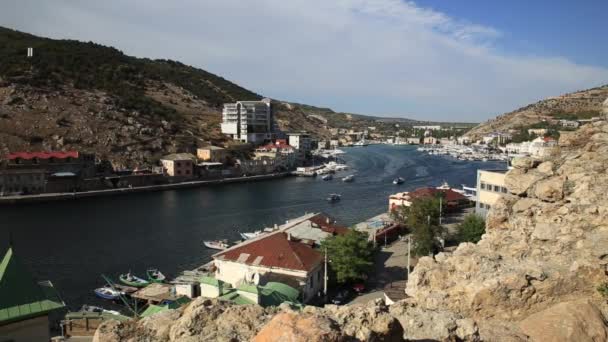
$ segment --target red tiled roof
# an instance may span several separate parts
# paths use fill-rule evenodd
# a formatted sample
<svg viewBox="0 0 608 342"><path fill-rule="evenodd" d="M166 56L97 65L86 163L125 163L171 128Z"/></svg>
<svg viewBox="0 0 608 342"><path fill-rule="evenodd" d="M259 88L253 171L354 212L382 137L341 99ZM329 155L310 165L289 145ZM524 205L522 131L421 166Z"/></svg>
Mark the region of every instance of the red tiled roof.
<svg viewBox="0 0 608 342"><path fill-rule="evenodd" d="M449 202L454 201L466 200L467 198L465 196L450 189L423 188L419 188L414 191L410 192L409 195L412 200L417 198L432 197L436 194L440 192L444 192L444 199Z"/></svg>
<svg viewBox="0 0 608 342"><path fill-rule="evenodd" d="M349 228L341 226L335 225L335 221L329 217L323 214L319 214L310 218L309 221L319 226L321 230L325 231L325 232L338 235L342 235L348 232Z"/></svg>
<svg viewBox="0 0 608 342"><path fill-rule="evenodd" d="M323 260L322 254L308 245L292 240L288 240L287 234L283 232L277 232L232 248L214 255L214 259L224 260L268 267L272 267L295 270L310 271Z"/></svg>
<svg viewBox="0 0 608 342"><path fill-rule="evenodd" d="M7 157L8 160L13 160L18 158L23 159L31 159L35 158L44 159L55 158L60 159L64 159L69 157L74 158L79 158L79 151L66 151L64 152L19 152L9 153Z"/></svg>
<svg viewBox="0 0 608 342"><path fill-rule="evenodd" d="M283 140L277 140L277 142L275 143L270 143L266 145L262 146L259 147L258 150L271 150L276 149L280 150L285 149L289 149L291 150L296 149L293 146L289 145Z"/></svg>

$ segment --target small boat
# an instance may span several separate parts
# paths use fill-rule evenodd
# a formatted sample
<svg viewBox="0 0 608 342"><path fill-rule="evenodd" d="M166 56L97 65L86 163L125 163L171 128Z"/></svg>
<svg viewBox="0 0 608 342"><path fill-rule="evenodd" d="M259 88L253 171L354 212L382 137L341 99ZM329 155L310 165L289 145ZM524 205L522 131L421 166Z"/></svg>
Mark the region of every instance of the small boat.
<svg viewBox="0 0 608 342"><path fill-rule="evenodd" d="M138 277L133 275L130 272L126 274L121 274L119 277L120 281L127 285L139 288L144 287L150 284L150 282Z"/></svg>
<svg viewBox="0 0 608 342"><path fill-rule="evenodd" d="M240 236L245 240L253 239L254 238L262 235L266 233L265 232L258 230L259 231L251 232L239 232Z"/></svg>
<svg viewBox="0 0 608 342"><path fill-rule="evenodd" d="M331 203L332 202L336 202L341 200L341 195L339 194L333 194L333 193L328 196L327 201Z"/></svg>
<svg viewBox="0 0 608 342"><path fill-rule="evenodd" d="M333 178L332 174L327 174L323 176L322 179L322 180L327 181L332 180Z"/></svg>
<svg viewBox="0 0 608 342"><path fill-rule="evenodd" d="M111 300L115 300L119 298L123 293L110 287L106 286L107 287L98 288L94 290L94 293L99 297L103 299Z"/></svg>
<svg viewBox="0 0 608 342"><path fill-rule="evenodd" d="M211 249L224 250L228 248L229 246L227 242L222 240L215 240L213 241L205 241L203 242L205 246L206 247Z"/></svg>
<svg viewBox="0 0 608 342"><path fill-rule="evenodd" d="M162 283L166 280L166 276L160 271L157 269L148 269L146 272L147 277L150 282L157 283Z"/></svg>
<svg viewBox="0 0 608 342"><path fill-rule="evenodd" d="M349 175L343 178L342 179L343 182L350 182L354 181L354 175Z"/></svg>
<svg viewBox="0 0 608 342"><path fill-rule="evenodd" d="M399 177L393 180L393 184L398 185L403 184L405 180L401 177Z"/></svg>
<svg viewBox="0 0 608 342"><path fill-rule="evenodd" d="M107 310L97 306L90 305L84 304L80 310L82 312L88 312L105 313L115 315L120 315L120 312L113 310Z"/></svg>

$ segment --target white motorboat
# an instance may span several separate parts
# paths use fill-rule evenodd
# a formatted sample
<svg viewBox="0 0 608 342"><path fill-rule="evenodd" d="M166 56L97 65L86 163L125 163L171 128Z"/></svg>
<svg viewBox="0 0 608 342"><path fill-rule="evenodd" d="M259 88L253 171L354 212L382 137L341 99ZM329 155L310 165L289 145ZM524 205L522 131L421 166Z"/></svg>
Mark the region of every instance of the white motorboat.
<svg viewBox="0 0 608 342"><path fill-rule="evenodd" d="M333 179L333 175L331 174L327 174L323 176L322 179L322 180L327 181L331 180Z"/></svg>
<svg viewBox="0 0 608 342"><path fill-rule="evenodd" d="M341 196L342 195L333 193L329 195L327 199L328 202L336 202L341 200Z"/></svg>
<svg viewBox="0 0 608 342"><path fill-rule="evenodd" d="M354 180L354 175L349 175L343 178L342 179L343 182L353 182Z"/></svg>
<svg viewBox="0 0 608 342"><path fill-rule="evenodd" d="M366 140L364 139L361 140L354 143L353 142L353 146L358 147L368 146L368 144Z"/></svg>
<svg viewBox="0 0 608 342"><path fill-rule="evenodd" d="M259 231L249 232L239 232L239 233L244 240L248 240L262 235L266 233L266 232L258 230Z"/></svg>
<svg viewBox="0 0 608 342"><path fill-rule="evenodd" d="M405 180L403 179L405 178L399 177L393 180L393 184L398 185L403 184Z"/></svg>
<svg viewBox="0 0 608 342"><path fill-rule="evenodd" d="M212 241L204 241L203 243L207 248L219 250L224 250L228 248L230 246L229 245L226 241L222 240L214 240Z"/></svg>

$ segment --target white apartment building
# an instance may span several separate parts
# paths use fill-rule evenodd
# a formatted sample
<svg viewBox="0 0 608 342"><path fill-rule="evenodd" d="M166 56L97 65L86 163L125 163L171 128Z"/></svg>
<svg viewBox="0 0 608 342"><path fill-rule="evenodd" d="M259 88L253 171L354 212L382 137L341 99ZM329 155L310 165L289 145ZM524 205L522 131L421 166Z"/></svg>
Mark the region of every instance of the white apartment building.
<svg viewBox="0 0 608 342"><path fill-rule="evenodd" d="M266 98L260 101L239 101L235 103L226 103L223 108L222 115L221 131L235 140L247 143L261 144L272 139L272 135L274 128L272 105L270 99Z"/></svg>
<svg viewBox="0 0 608 342"><path fill-rule="evenodd" d="M307 133L287 133L288 139L288 144L293 147L304 153L311 151L311 138L309 134Z"/></svg>
<svg viewBox="0 0 608 342"><path fill-rule="evenodd" d="M441 130L441 126L439 125L413 125L415 126L411 126L415 129L433 130Z"/></svg>
<svg viewBox="0 0 608 342"><path fill-rule="evenodd" d="M533 140L520 143L510 143L505 146L506 152L512 154L516 154L529 155L535 157L542 157L546 156L557 143L554 139L547 137L538 137Z"/></svg>

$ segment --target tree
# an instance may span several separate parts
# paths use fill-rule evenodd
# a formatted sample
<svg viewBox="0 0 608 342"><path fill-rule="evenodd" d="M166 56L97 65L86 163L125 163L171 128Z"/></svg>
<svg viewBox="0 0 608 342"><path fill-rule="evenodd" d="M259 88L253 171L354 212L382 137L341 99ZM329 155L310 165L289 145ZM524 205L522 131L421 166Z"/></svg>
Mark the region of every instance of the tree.
<svg viewBox="0 0 608 342"><path fill-rule="evenodd" d="M413 250L414 254L421 256L433 253L439 250L439 239L444 234L444 230L439 224L440 210L439 195L435 197L419 198L414 200L410 206L405 206L399 207L393 211L393 216L396 221L404 225L410 229L412 233L413 245Z"/></svg>
<svg viewBox="0 0 608 342"><path fill-rule="evenodd" d="M321 244L321 251L327 250L328 257L332 271L335 273L338 283L343 283L362 279L372 266L373 251L373 247L367 238L366 234L351 229L346 234L334 236L323 240Z"/></svg>
<svg viewBox="0 0 608 342"><path fill-rule="evenodd" d="M471 242L476 243L481 240L481 236L485 233L485 220L480 216L476 214L469 214L464 218L463 222L459 224L459 242Z"/></svg>

